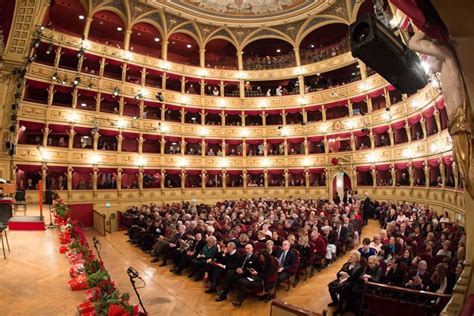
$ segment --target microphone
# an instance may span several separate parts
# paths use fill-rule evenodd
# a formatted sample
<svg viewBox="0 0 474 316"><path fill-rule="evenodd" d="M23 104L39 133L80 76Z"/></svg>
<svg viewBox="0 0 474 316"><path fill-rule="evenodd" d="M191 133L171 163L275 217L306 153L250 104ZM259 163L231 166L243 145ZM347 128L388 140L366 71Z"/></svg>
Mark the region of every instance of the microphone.
<svg viewBox="0 0 474 316"><path fill-rule="evenodd" d="M139 277L139 272L134 269L133 267L129 267L127 270L127 272L130 278L135 278Z"/></svg>

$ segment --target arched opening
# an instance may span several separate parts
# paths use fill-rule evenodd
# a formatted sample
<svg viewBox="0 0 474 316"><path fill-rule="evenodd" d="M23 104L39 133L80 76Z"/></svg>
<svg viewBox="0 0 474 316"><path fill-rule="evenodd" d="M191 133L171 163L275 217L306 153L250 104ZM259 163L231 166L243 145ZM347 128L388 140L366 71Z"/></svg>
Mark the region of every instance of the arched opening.
<svg viewBox="0 0 474 316"><path fill-rule="evenodd" d="M236 55L237 51L235 47L232 43L227 40L223 39L213 39L207 43L205 47L206 51L205 62L205 66L209 68L230 69L238 69L238 64Z"/></svg>
<svg viewBox="0 0 474 316"><path fill-rule="evenodd" d="M47 14L46 13L44 24L49 26L57 31L81 37L83 33L87 16L85 8L82 5L80 1L74 0L52 0Z"/></svg>
<svg viewBox="0 0 474 316"><path fill-rule="evenodd" d="M323 26L312 31L304 37L300 44L300 54L301 64L309 64L335 56L350 51L350 44L348 30L348 25L340 23L336 23Z"/></svg>
<svg viewBox="0 0 474 316"><path fill-rule="evenodd" d="M133 25L132 29L132 33L130 39L130 44L129 46L131 51L141 54L158 58L161 58L161 52L162 38L159 30L154 26L148 23L141 22Z"/></svg>
<svg viewBox="0 0 474 316"><path fill-rule="evenodd" d="M118 48L123 48L125 25L123 21L119 15L111 11L104 10L98 12L93 15L93 20L90 29L88 38L93 41L99 42L108 45L114 46Z"/></svg>
<svg viewBox="0 0 474 316"><path fill-rule="evenodd" d="M272 39L262 39L254 41L248 44L244 49L243 61L245 70L274 69L292 67L296 65L296 62L293 47L290 43L280 39Z"/></svg>
<svg viewBox="0 0 474 316"><path fill-rule="evenodd" d="M195 66L199 66L199 47L197 42L190 35L183 33L175 33L170 36L168 42L168 60L173 62Z"/></svg>
<svg viewBox="0 0 474 316"><path fill-rule="evenodd" d="M347 192L348 191L352 189L352 183L350 178L348 174L344 172L339 172L334 175L332 183L332 197L334 201L342 201Z"/></svg>

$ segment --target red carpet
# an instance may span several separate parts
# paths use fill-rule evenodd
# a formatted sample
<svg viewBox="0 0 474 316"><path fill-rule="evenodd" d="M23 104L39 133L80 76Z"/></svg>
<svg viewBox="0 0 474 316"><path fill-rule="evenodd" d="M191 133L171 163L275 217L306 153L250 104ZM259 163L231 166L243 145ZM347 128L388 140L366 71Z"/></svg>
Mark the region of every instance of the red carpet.
<svg viewBox="0 0 474 316"><path fill-rule="evenodd" d="M9 230L45 230L45 225L44 220L42 220L40 216L16 216L11 218L8 222L8 226Z"/></svg>

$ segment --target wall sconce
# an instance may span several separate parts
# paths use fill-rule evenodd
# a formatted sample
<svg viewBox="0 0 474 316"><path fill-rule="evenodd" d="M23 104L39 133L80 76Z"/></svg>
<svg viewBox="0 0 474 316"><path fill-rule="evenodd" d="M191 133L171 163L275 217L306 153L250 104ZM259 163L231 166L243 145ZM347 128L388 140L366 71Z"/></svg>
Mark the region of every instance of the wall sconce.
<svg viewBox="0 0 474 316"><path fill-rule="evenodd" d="M199 129L199 134L201 137L205 137L208 136L209 132L210 131L206 128L203 127Z"/></svg>
<svg viewBox="0 0 474 316"><path fill-rule="evenodd" d="M121 119L117 121L116 120L115 125L116 127L122 129L120 128L125 128L127 126L127 122Z"/></svg>
<svg viewBox="0 0 474 316"><path fill-rule="evenodd" d="M360 89L365 91L366 89L367 91L368 87L367 83L364 82L360 84L359 87Z"/></svg>
<svg viewBox="0 0 474 316"><path fill-rule="evenodd" d="M90 158L90 163L94 165L95 165L99 164L102 160L101 156L97 154L93 154Z"/></svg>
<svg viewBox="0 0 474 316"><path fill-rule="evenodd" d="M245 128L243 128L242 130L241 128L240 135L241 137L245 138L249 136L250 134L249 130Z"/></svg>
<svg viewBox="0 0 474 316"><path fill-rule="evenodd" d="M404 150L402 155L404 156L402 157L409 159L409 158L413 158L414 154L412 150L408 148L409 149L406 149Z"/></svg>
<svg viewBox="0 0 474 316"><path fill-rule="evenodd" d="M136 162L139 167L141 167L146 166L147 162L147 161L144 157L140 156L139 156Z"/></svg>
<svg viewBox="0 0 474 316"><path fill-rule="evenodd" d="M303 161L303 166L307 167L311 166L313 162L312 161L309 157L305 157Z"/></svg>
<svg viewBox="0 0 474 316"><path fill-rule="evenodd" d="M268 104L268 101L266 100L259 100L259 106L262 108L266 108Z"/></svg>
<svg viewBox="0 0 474 316"><path fill-rule="evenodd" d="M370 162L372 163L377 161L377 157L375 153L370 153L367 155L367 159L369 163Z"/></svg>
<svg viewBox="0 0 474 316"><path fill-rule="evenodd" d="M166 70L170 69L171 65L170 63L166 61L162 61L160 66L158 67L160 67L165 70Z"/></svg>
<svg viewBox="0 0 474 316"><path fill-rule="evenodd" d="M197 75L202 77L206 77L208 74L208 70L201 68L197 70Z"/></svg>
<svg viewBox="0 0 474 316"><path fill-rule="evenodd" d="M71 111L68 116L67 118L68 122L73 123L77 122L79 118L78 114L73 111Z"/></svg>
<svg viewBox="0 0 474 316"><path fill-rule="evenodd" d="M289 135L289 131L288 127L284 126L280 129L280 132L281 136L286 137Z"/></svg>
<svg viewBox="0 0 474 316"><path fill-rule="evenodd" d="M165 133L169 131L169 126L166 125L162 123L159 126L159 130L161 133Z"/></svg>
<svg viewBox="0 0 474 316"><path fill-rule="evenodd" d="M124 53L123 59L124 58L126 60L128 60L132 57L132 53L128 51L127 51L125 52Z"/></svg>
<svg viewBox="0 0 474 316"><path fill-rule="evenodd" d="M183 168L187 166L188 166L189 163L187 159L185 158L179 158L177 162L177 166L181 168Z"/></svg>
<svg viewBox="0 0 474 316"><path fill-rule="evenodd" d="M225 158L221 158L219 161L219 167L222 168L227 168L229 165L229 161Z"/></svg>
<svg viewBox="0 0 474 316"><path fill-rule="evenodd" d="M38 151L40 155L42 161L44 162L48 161L51 157L51 155L49 151L43 147L41 146L37 146Z"/></svg>
<svg viewBox="0 0 474 316"><path fill-rule="evenodd" d="M219 107L223 108L227 105L227 101L223 98L219 100Z"/></svg>
<svg viewBox="0 0 474 316"><path fill-rule="evenodd" d="M430 149L431 153L434 153L439 151L439 147L437 143L433 143L432 145L431 143Z"/></svg>
<svg viewBox="0 0 474 316"><path fill-rule="evenodd" d="M113 96L116 97L120 95L120 89L117 87L116 86L113 90Z"/></svg>
<svg viewBox="0 0 474 316"><path fill-rule="evenodd" d="M411 106L415 108L420 108L424 105L423 104L419 99L416 99L412 101Z"/></svg>
<svg viewBox="0 0 474 316"><path fill-rule="evenodd" d="M89 49L90 47L90 42L87 40L83 40L81 46L85 49Z"/></svg>
<svg viewBox="0 0 474 316"><path fill-rule="evenodd" d="M353 120L349 120L345 122L345 125L348 127L346 128L352 129L356 126L356 122Z"/></svg>
<svg viewBox="0 0 474 316"><path fill-rule="evenodd" d="M264 158L262 161L262 167L265 167L266 168L271 166L271 160L267 158Z"/></svg>

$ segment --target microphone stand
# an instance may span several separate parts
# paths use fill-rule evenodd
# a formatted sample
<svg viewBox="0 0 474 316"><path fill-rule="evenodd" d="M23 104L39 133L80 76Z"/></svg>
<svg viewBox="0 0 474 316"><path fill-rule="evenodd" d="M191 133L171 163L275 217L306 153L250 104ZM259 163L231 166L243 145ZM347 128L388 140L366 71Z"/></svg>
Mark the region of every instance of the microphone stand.
<svg viewBox="0 0 474 316"><path fill-rule="evenodd" d="M137 289L135 279L138 278L145 284L144 280L140 277L138 271L131 267L129 267L127 271L131 283L134 290L136 294L140 305L146 316L147 312L144 306L139 293Z"/></svg>
<svg viewBox="0 0 474 316"><path fill-rule="evenodd" d="M97 245L101 246L100 242L97 238L97 236L96 238L94 235L93 240L94 247L100 260L102 260L99 249L98 249Z"/></svg>

